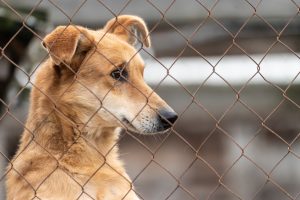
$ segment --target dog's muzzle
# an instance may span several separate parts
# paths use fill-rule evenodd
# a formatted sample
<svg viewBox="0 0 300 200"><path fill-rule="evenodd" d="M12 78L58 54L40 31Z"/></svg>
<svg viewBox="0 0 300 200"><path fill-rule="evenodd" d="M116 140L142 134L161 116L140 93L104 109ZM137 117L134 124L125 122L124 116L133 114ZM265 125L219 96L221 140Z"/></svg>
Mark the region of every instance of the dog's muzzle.
<svg viewBox="0 0 300 200"><path fill-rule="evenodd" d="M130 131L143 134L149 134L164 133L170 129L178 118L177 113L176 113L171 109L162 109L157 111L157 113L156 117L150 118L147 116L141 117L139 120L135 121L139 123L135 124L128 120L123 116L122 118L122 122Z"/></svg>

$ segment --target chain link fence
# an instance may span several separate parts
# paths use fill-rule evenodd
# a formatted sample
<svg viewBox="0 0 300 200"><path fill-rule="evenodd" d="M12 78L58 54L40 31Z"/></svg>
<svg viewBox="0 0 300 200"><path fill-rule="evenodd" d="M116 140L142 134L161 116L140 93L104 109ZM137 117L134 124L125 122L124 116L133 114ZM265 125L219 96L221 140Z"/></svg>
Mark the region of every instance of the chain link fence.
<svg viewBox="0 0 300 200"><path fill-rule="evenodd" d="M300 199L300 143L299 106L300 98L299 81L300 65L298 43L300 37L299 20L299 2L291 0L274 2L263 0L252 1L242 0L237 3L233 1L204 1L200 0L184 1L124 1L116 3L98 0L92 3L85 0L74 3L48 0L32 2L26 6L28 10L20 9L21 2L15 1L1 0L1 12L18 22L17 26L5 23L12 33L5 35L3 25L1 46L0 63L6 63L11 71L0 72L11 79L3 82L0 101L2 109L0 117L1 131L0 157L1 171L0 177L2 198L5 198L4 185L7 173L14 170L26 182L26 178L15 169L12 157L16 150L16 144L23 128L32 134L31 142L37 143L34 132L25 125L28 102L28 90L33 87L39 89L33 80L36 72L49 55L40 51L42 38L53 29L52 25L56 14L47 20L47 9L42 9L42 4L51 5L49 12L55 12L62 17L55 23L63 23L68 25L83 24L79 16L86 16L87 20L91 20L91 27L101 27L107 20L123 14L137 14L144 18L149 27L149 37L153 38L153 50L142 46L136 48L136 54L141 53L146 61L145 78L156 92L178 113L179 117L169 133L162 135L146 136L138 135L126 130L111 149L119 144L121 157L132 180L133 189L140 199L265 199L279 200L288 199L295 200ZM99 110L104 108L100 106L82 126L87 126ZM52 174L48 174L41 182L38 188L31 186L36 191ZM91 199L95 199L83 189L77 200L86 194ZM79 134L77 140L82 139L88 143L85 137ZM34 190L35 196L31 199L41 199ZM95 10L87 12L90 4ZM22 158L21 151L14 159ZM109 152L104 155L99 152L99 157L106 157ZM101 105L107 95L99 100ZM91 91L88 87L82 84L86 90ZM88 184L90 177L81 188ZM104 17L99 19L93 15ZM221 16L222 8L225 14ZM101 170L102 164L96 170Z"/></svg>

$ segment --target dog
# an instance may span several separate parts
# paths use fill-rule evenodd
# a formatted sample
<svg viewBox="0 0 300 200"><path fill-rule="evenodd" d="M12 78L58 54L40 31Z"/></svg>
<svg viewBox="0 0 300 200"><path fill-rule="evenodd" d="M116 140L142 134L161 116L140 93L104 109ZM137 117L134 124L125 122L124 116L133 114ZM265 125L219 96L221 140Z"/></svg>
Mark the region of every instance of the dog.
<svg viewBox="0 0 300 200"><path fill-rule="evenodd" d="M27 200L31 199L52 200L69 200L74 199L85 200L89 199L106 200L139 200L131 181L119 157L119 150L117 144L118 136L122 130L144 134L164 133L170 129L177 119L177 113L149 87L143 79L144 63L135 46L137 42L146 47L150 47L149 31L144 21L139 16L121 15L108 21L102 29L94 30L75 25L59 26L43 38L42 44L50 55L37 70L35 79L32 84L29 113L18 150L8 167L6 184L8 200Z"/></svg>

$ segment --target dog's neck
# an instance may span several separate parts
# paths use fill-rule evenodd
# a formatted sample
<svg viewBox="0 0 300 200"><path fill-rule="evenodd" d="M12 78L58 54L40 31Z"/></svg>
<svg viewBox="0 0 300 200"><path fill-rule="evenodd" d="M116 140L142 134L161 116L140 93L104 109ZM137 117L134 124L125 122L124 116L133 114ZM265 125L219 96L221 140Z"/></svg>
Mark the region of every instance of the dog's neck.
<svg viewBox="0 0 300 200"><path fill-rule="evenodd" d="M89 116L93 115L87 111L77 109L69 105L58 105L54 106L49 99L41 94L37 94L38 92L33 88L32 95L32 105L30 108L27 124L29 125L26 136L22 139L29 142L34 135L34 141L51 152L58 154L62 154L79 141L90 148L94 149L104 156L111 153L116 152L117 146L117 142L121 128L114 126L108 126L109 124L98 116L94 116L87 120ZM22 142L22 144L27 144L27 142Z"/></svg>

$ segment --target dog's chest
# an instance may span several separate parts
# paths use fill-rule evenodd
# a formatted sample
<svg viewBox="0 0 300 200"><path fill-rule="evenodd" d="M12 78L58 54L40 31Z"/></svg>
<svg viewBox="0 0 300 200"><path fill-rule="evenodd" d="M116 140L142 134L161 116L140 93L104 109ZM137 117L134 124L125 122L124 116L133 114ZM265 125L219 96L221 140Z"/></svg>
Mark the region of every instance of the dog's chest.
<svg viewBox="0 0 300 200"><path fill-rule="evenodd" d="M103 188L96 187L90 184L87 184L84 188L84 192L80 198L78 199L81 200L93 200L97 199L106 200L115 200L124 198L122 199L126 200L140 200L137 196L132 190L127 193L128 192L121 192L119 187L113 186L107 186L106 190L103 190Z"/></svg>
<svg viewBox="0 0 300 200"><path fill-rule="evenodd" d="M84 193L82 195L79 199L80 200L90 200L97 199L97 188L94 186L90 184L87 184L84 188Z"/></svg>

